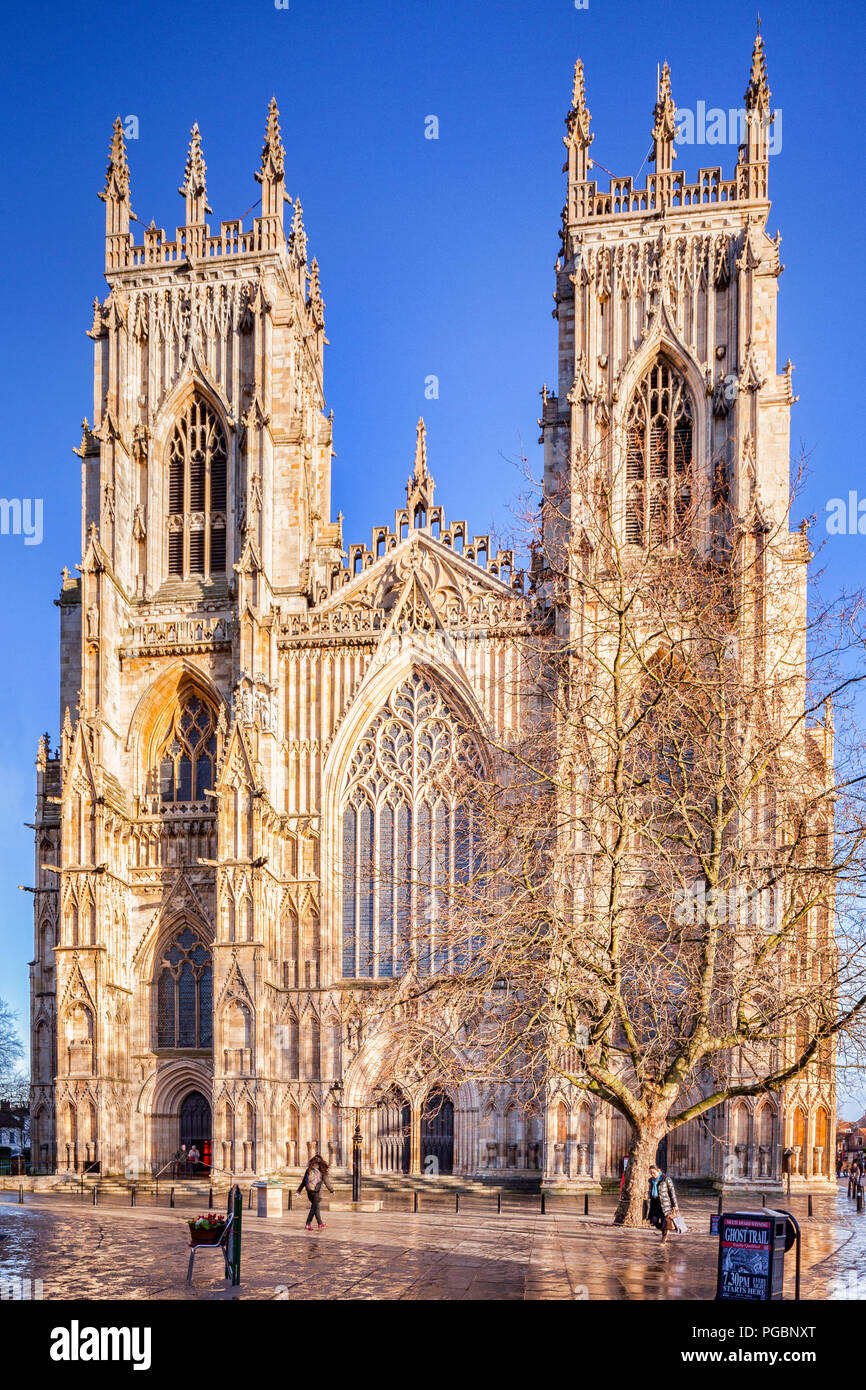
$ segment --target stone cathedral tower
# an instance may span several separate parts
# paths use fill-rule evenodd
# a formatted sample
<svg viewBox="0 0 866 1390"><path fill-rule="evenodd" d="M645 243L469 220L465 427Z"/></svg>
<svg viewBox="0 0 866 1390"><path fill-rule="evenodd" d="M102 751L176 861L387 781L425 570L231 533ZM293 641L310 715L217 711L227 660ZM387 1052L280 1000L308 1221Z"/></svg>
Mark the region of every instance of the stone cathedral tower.
<svg viewBox="0 0 866 1390"><path fill-rule="evenodd" d="M331 422L323 410L324 317L317 262L309 259L300 201L295 200L287 239L284 159L276 103L271 102L259 171L261 211L249 232L233 221L211 234L201 138L193 127L181 188L186 215L172 239L152 223L134 245L129 171L120 120L115 125L105 186L107 299L94 305L94 425L85 421L82 442L82 563L62 588L61 748L53 758L43 747L39 757L40 864L49 856L62 871L50 881L58 912L38 912L34 1050L38 1132L33 1152L55 1156L61 1167L97 1161L104 1170L154 1162L178 1145L178 1108L190 1092L188 1138L212 1143L207 1105L225 1074L247 1078L254 1053L252 1017L264 1014L268 986L290 975L317 984L318 933L313 907L318 846L310 825L296 817L287 822L275 610L304 610L321 595L341 554L340 526L330 522ZM278 930L289 879L303 927L286 963ZM237 1142L253 1145L262 1140L261 1121L252 1118ZM215 1033L213 1002L229 994L233 1003Z"/></svg>
<svg viewBox="0 0 866 1390"><path fill-rule="evenodd" d="M772 116L763 42L757 34L740 123L741 145L731 178L719 167L700 169L694 181L674 169L676 114L667 62L660 71L652 131L651 173L642 187L629 178L612 178L606 192L592 179L591 128L582 63L575 68L572 108L566 119L567 184L555 294L558 329L558 383L555 396L544 392L542 432L546 489L576 517L591 501L582 491L594 468L603 473L622 550L674 547L691 524L698 548L729 544L734 527L741 528L749 572L756 580L737 640L740 651L754 653L756 683L785 663L763 647L766 631L792 631L794 659L805 666L807 540L801 530L788 534L791 362L777 372L777 307L781 237L768 234L768 173ZM793 1150L793 1175L820 1184L833 1175L833 1062L826 1053L784 1092L723 1105L705 1128L688 1123L670 1136L666 1163L675 1174L711 1173L731 1184L779 1180L784 1148ZM832 762L832 729L821 726L806 731L803 757L826 770ZM572 643L581 644L581 601L576 591L562 622ZM564 1095L560 1131L567 1138L574 1098ZM791 721L804 721L805 691L798 687ZM616 1117L614 1148L625 1154L624 1121ZM784 535L778 546L764 548L763 536L772 530ZM784 615L766 611L784 593Z"/></svg>
<svg viewBox="0 0 866 1390"><path fill-rule="evenodd" d="M44 1170L156 1171L186 1142L217 1172L272 1173L298 1165L318 1149L339 1165L347 1160L354 1112L360 1116L369 1168L417 1174L433 1154L441 1171L590 1184L617 1177L628 1138L610 1109L565 1090L532 1115L504 1090L467 1085L443 1097L432 1077L394 1074L387 1038L368 1004L394 976L400 867L437 859L453 875L462 814L451 794L456 724L495 732L519 723L523 711L506 701L515 592L524 584L510 556L445 516L428 469L424 422L419 422L411 473L391 523L373 528L371 545L343 545L340 522L331 520L332 430L323 392L324 309L317 262L309 259L300 201L289 199L276 103L270 104L259 172L261 210L249 229L230 221L211 233L201 138L194 126L180 191L186 213L172 238L151 222L136 243L123 129L116 122L104 192L107 297L93 306L94 405L82 437L82 558L61 589L60 749L41 741L37 762L35 953L32 968L33 1161ZM556 287L560 378L557 396L546 395L542 421L547 479L560 478L576 447L593 447L661 354L689 394L696 437L725 449L741 495L781 508L786 487L790 368L777 375L774 362L778 243L767 236L767 89L759 40L749 87L746 142L733 180L707 169L690 185L672 171L674 109L666 69L654 118L655 171L642 190L621 179L603 194L589 178L590 123L579 66L567 125L568 193ZM693 1136L671 1167L683 1175L721 1174L725 1151L737 1147L742 1181L777 1177L784 1126L800 1126L805 1173L828 1141L831 1091L804 1084L795 1119L771 1103L710 1143ZM438 911L413 901L408 914Z"/></svg>

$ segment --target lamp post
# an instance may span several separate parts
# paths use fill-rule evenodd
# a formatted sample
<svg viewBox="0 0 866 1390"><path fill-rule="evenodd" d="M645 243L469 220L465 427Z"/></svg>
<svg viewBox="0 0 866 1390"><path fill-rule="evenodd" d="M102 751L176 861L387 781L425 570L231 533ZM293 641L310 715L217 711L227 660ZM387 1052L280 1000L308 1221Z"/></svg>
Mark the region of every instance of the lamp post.
<svg viewBox="0 0 866 1390"><path fill-rule="evenodd" d="M354 1125L352 1141L352 1200L355 1204L361 1200L362 1166L362 1139L359 1110L355 1108L354 1113Z"/></svg>
<svg viewBox="0 0 866 1390"><path fill-rule="evenodd" d="M362 1157L363 1143L360 1122L360 1114L362 1110L374 1110L378 1106L356 1106L351 1107L353 1115L352 1154L352 1203L360 1203L362 1192ZM338 1079L333 1082L330 1088L330 1093L336 1108L343 1109L343 1086L342 1081Z"/></svg>

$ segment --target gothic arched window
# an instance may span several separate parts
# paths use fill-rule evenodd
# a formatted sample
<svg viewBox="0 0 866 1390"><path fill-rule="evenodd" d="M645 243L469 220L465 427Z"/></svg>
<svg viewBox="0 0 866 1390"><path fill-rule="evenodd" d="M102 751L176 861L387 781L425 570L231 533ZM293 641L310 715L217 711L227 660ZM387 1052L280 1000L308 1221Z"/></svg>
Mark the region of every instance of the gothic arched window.
<svg viewBox="0 0 866 1390"><path fill-rule="evenodd" d="M163 803L180 803L204 800L206 791L214 787L217 751L216 722L212 708L196 695L188 695L179 705L173 717L170 730L163 746L159 762L159 777L160 797Z"/></svg>
<svg viewBox="0 0 866 1390"><path fill-rule="evenodd" d="M226 565L227 452L225 433L214 411L201 398L193 398L174 429L169 449L168 572L170 576L207 578L225 574Z"/></svg>
<svg viewBox="0 0 866 1390"><path fill-rule="evenodd" d="M212 1018L213 994L211 951L194 928L186 925L174 939L160 959L156 984L157 994L157 1047L162 1048L206 1048L212 1046Z"/></svg>
<svg viewBox="0 0 866 1390"><path fill-rule="evenodd" d="M469 881L474 865L472 813L461 784L467 765L483 778L483 764L477 746L435 688L415 672L392 695L370 723L354 754L344 786L342 828L342 971L345 978L372 977L389 978L402 972L411 956L421 973L442 972L452 966L448 908L454 885Z"/></svg>
<svg viewBox="0 0 866 1390"><path fill-rule="evenodd" d="M683 380L667 360L659 357L640 382L631 401L626 422L626 541L635 545L668 546L683 538L688 528L692 504L693 416L691 401Z"/></svg>

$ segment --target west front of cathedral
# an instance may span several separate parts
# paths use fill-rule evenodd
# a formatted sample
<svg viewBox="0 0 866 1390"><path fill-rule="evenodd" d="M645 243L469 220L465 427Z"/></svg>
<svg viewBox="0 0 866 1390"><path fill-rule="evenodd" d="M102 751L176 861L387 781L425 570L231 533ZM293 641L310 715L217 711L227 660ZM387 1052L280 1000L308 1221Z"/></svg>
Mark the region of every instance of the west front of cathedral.
<svg viewBox="0 0 866 1390"><path fill-rule="evenodd" d="M400 972L395 923L400 912L435 914L437 903L401 903L402 868L432 858L456 875L459 844L471 856L453 771L457 726L495 737L525 717L509 681L515 597L531 589L510 555L448 517L436 497L422 421L407 446L405 498L367 545L345 544L331 500L332 425L323 388L324 308L317 261L309 255L300 199L289 199L276 102L270 104L259 172L261 215L211 231L200 133L194 127L182 186L186 217L172 238L152 223L135 239L123 128L116 122L104 191L107 297L93 304L94 407L81 439L82 559L61 583L60 746L41 740L37 761L35 948L32 972L32 1155L37 1172L156 1173L184 1143L216 1174L269 1176L301 1167L315 1151L346 1167L357 1119L368 1170L385 1174L439 1173L565 1186L618 1182L630 1140L623 1116L577 1088L553 1084L534 1106L505 1084L446 1087L438 1076L395 1070L386 1015L370 1009ZM560 479L576 447L593 448L640 401L667 401L691 469L726 448L738 488L785 508L792 375L775 364L779 242L768 234L768 87L759 37L747 91L747 138L732 177L702 169L693 184L672 169L674 108L666 69L654 113L654 170L642 188L617 178L605 193L591 180L590 121L579 64L566 129L568 186L555 288L559 383L543 397L545 480ZM820 1185L832 1174L833 1076L811 1068L780 1093L728 1104L672 1136L666 1163L673 1177L778 1185L787 1147L798 1179ZM637 473L629 541L639 546L646 515Z"/></svg>

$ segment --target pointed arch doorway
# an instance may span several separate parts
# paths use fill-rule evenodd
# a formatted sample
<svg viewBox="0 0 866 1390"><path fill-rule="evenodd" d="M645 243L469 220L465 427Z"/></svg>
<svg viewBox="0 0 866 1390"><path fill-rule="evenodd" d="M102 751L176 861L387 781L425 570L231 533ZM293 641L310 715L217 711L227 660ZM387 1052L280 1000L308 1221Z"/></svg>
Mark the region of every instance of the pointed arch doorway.
<svg viewBox="0 0 866 1390"><path fill-rule="evenodd" d="M379 1172L409 1174L411 1154L411 1106L399 1087L394 1086L379 1102L377 1109L377 1153Z"/></svg>
<svg viewBox="0 0 866 1390"><path fill-rule="evenodd" d="M180 1106L180 1145L186 1147L187 1153L194 1145L199 1152L200 1160L191 1176L210 1171L212 1164L212 1115L210 1103L200 1091L191 1091L185 1097Z"/></svg>
<svg viewBox="0 0 866 1390"><path fill-rule="evenodd" d="M449 1175L453 1172L454 1158L454 1107L447 1095L434 1089L427 1096L421 1113L420 1144L421 1171L432 1176Z"/></svg>

